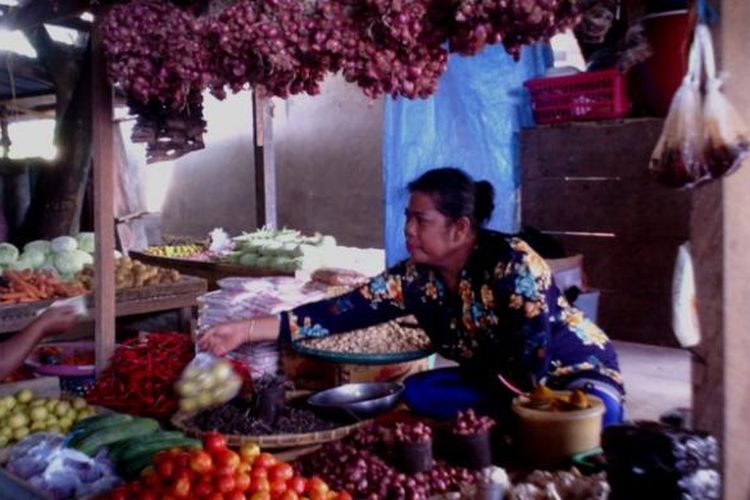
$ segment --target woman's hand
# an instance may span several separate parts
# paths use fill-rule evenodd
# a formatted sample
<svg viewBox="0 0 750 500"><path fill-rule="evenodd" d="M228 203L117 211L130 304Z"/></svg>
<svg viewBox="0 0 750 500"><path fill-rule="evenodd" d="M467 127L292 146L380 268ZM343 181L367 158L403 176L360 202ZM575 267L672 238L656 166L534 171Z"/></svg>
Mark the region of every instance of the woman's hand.
<svg viewBox="0 0 750 500"><path fill-rule="evenodd" d="M251 333L254 328L253 319L219 324L212 327L202 334L198 342L199 347L218 356L222 356L230 352L242 344L251 341Z"/></svg>
<svg viewBox="0 0 750 500"><path fill-rule="evenodd" d="M40 315L32 324L35 329L39 332L39 338L64 333L71 329L75 322L78 315L75 306L65 305L67 306L52 307Z"/></svg>
<svg viewBox="0 0 750 500"><path fill-rule="evenodd" d="M275 315L246 320L219 324L208 329L198 340L198 344L201 349L209 351L215 355L222 356L232 351L242 344L249 342L272 341L278 339L279 321Z"/></svg>

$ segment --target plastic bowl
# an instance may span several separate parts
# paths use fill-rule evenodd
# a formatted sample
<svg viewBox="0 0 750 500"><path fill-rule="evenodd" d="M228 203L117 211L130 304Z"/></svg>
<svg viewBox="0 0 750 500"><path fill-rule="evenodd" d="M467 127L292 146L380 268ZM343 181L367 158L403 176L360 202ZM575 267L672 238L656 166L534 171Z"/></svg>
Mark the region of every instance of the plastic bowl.
<svg viewBox="0 0 750 500"><path fill-rule="evenodd" d="M368 418L388 411L396 406L404 389L404 385L394 382L367 382L363 383L354 383L346 384L319 392L309 397L307 401L309 405L324 410L352 414L359 418Z"/></svg>
<svg viewBox="0 0 750 500"><path fill-rule="evenodd" d="M519 449L529 464L539 467L567 464L574 455L595 449L601 445L602 418L606 408L603 403L597 396L587 395L592 407L583 410L552 412L528 408L523 405L528 403L528 398L521 396L514 399L512 407L518 418L517 434ZM569 394L570 391L556 391L557 394Z"/></svg>

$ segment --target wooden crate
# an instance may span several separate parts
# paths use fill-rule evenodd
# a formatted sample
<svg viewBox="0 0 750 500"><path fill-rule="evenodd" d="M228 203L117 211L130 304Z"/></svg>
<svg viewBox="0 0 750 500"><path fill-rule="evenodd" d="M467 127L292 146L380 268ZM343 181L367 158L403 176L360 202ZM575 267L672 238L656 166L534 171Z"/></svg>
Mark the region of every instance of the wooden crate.
<svg viewBox="0 0 750 500"><path fill-rule="evenodd" d="M589 287L601 290L598 322L613 338L662 345L676 345L671 329L671 283L678 246L689 239L690 192L663 188L651 179L648 170L649 159L664 123L657 119L631 119L622 121L582 123L536 128L522 132L522 223L544 231L559 239L569 254L582 253Z"/></svg>
<svg viewBox="0 0 750 500"><path fill-rule="evenodd" d="M197 306L197 297L207 292L207 282L203 279L192 276L181 276L179 281L175 283L144 286L117 290L116 295L116 315L120 317ZM46 300L33 303L5 306L0 307L0 333L18 331L24 327L35 318L38 311L50 305L55 300ZM89 310L93 310L95 297L90 294L87 298L87 303Z"/></svg>

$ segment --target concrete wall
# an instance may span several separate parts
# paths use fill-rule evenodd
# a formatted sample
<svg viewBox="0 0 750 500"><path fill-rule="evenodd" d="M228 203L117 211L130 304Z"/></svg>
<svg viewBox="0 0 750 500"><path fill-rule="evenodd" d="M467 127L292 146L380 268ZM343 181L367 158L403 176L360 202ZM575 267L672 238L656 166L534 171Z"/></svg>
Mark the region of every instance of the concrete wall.
<svg viewBox="0 0 750 500"><path fill-rule="evenodd" d="M229 96L225 101L217 101L207 96L204 108L208 131L205 137L206 149L189 154L175 161L174 166L158 164L146 167L146 184L152 189L167 189L162 206L162 235L205 237L210 230L219 225L231 233L254 229L255 224L254 181L252 137L252 113L250 93ZM162 173L153 171L162 168Z"/></svg>
<svg viewBox="0 0 750 500"><path fill-rule="evenodd" d="M276 150L279 224L299 229L307 233L318 231L336 236L340 243L354 246L383 247L383 212L382 163L381 159L383 100L371 101L354 84L349 84L339 77L332 77L325 83L322 94L317 96L298 96L286 101L276 101L274 119L274 142Z"/></svg>
<svg viewBox="0 0 750 500"><path fill-rule="evenodd" d="M278 223L310 233L317 231L333 235L344 245L383 247L383 201L381 155L383 102L367 99L358 88L336 76L324 83L322 95L316 96L298 96L285 101L274 99L274 142L277 170ZM251 98L248 92L220 102L206 97L205 113L208 124L205 149L188 155L176 161L174 165L156 164L145 168L145 183L162 211L162 234L204 238L213 227L222 226L232 234L255 228L255 217Z"/></svg>

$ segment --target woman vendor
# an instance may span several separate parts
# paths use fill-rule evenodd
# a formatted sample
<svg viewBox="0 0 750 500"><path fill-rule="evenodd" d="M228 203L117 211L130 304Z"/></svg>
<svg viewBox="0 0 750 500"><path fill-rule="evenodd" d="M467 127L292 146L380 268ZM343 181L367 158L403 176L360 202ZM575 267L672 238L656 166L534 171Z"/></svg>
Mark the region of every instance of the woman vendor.
<svg viewBox="0 0 750 500"><path fill-rule="evenodd" d="M200 341L202 347L221 356L245 342L279 339L285 342L355 330L410 314L414 314L439 354L459 363L463 373L499 374L526 391L538 383L561 389L581 388L602 398L606 404L605 424L621 422L624 391L616 354L607 336L578 310L570 305L553 282L551 272L544 260L523 241L483 228L494 210L494 188L486 181L475 182L463 171L452 167L430 170L409 184L410 199L406 214L405 238L410 257L355 290L341 296L304 305L275 316L218 325L207 331ZM482 380L479 390L490 390L484 380L465 376L465 380ZM505 398L487 396L498 401Z"/></svg>

